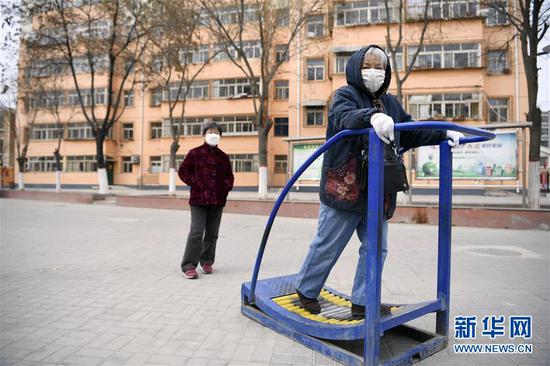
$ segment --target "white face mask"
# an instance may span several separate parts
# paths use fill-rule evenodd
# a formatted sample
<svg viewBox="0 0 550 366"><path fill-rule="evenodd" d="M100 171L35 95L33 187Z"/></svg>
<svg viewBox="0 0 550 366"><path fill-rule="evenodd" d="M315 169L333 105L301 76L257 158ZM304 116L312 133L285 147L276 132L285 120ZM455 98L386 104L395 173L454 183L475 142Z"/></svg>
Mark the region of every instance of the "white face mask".
<svg viewBox="0 0 550 366"><path fill-rule="evenodd" d="M385 70L374 69L372 68L370 69L362 69L361 72L364 84L370 93L374 93L378 91L384 82L385 78Z"/></svg>
<svg viewBox="0 0 550 366"><path fill-rule="evenodd" d="M216 146L219 144L220 140L220 135L219 135L215 133L207 133L205 136L205 141L208 145L212 146Z"/></svg>

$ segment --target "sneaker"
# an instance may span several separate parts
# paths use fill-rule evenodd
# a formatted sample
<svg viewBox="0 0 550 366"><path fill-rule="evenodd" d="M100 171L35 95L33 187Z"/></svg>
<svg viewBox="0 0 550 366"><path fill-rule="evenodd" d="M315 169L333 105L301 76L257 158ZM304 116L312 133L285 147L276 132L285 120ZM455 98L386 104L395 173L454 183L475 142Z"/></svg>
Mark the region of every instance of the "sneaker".
<svg viewBox="0 0 550 366"><path fill-rule="evenodd" d="M365 317L365 307L361 305L353 304L352 302L351 313L353 318L362 319ZM381 304L380 309L380 314L383 315L387 315L391 314L391 306L385 305L386 304Z"/></svg>
<svg viewBox="0 0 550 366"><path fill-rule="evenodd" d="M208 264L203 264L202 266L201 264L201 269L204 274L211 274L213 273L213 269L212 265Z"/></svg>
<svg viewBox="0 0 550 366"><path fill-rule="evenodd" d="M305 310L313 314L318 314L321 312L321 308L319 303L317 299L315 298L308 298L301 294L300 292L296 291L302 306Z"/></svg>
<svg viewBox="0 0 550 366"><path fill-rule="evenodd" d="M187 270L182 273L185 278L190 279L196 279L198 278L198 274L195 269L190 269L188 270Z"/></svg>

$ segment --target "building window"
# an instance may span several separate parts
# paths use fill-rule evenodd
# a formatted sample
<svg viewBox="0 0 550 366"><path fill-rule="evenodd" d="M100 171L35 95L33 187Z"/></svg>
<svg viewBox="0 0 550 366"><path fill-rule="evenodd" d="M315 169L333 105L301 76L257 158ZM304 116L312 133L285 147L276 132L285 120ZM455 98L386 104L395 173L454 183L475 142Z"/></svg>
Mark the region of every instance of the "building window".
<svg viewBox="0 0 550 366"><path fill-rule="evenodd" d="M277 45L275 50L276 58L276 62L288 62L289 60L289 52L288 45Z"/></svg>
<svg viewBox="0 0 550 366"><path fill-rule="evenodd" d="M205 122L207 122L210 120L206 117L185 117L182 125L183 129L183 135L188 136L202 136L202 128ZM176 120L177 123L180 120Z"/></svg>
<svg viewBox="0 0 550 366"><path fill-rule="evenodd" d="M67 156L67 172L95 172L97 169L97 164L96 157L92 155L86 156Z"/></svg>
<svg viewBox="0 0 550 366"><path fill-rule="evenodd" d="M133 123L123 123L122 126L122 138L125 140L133 140Z"/></svg>
<svg viewBox="0 0 550 366"><path fill-rule="evenodd" d="M68 123L67 126L68 136L67 134L67 139L73 139L77 140L86 139L94 139L93 132L91 126L87 123Z"/></svg>
<svg viewBox="0 0 550 366"><path fill-rule="evenodd" d="M81 123L67 123L67 139L80 140L85 139L83 140L90 139L95 139L92 128L86 121ZM113 134L113 130L114 129L110 128L107 133L106 138L112 138Z"/></svg>
<svg viewBox="0 0 550 366"><path fill-rule="evenodd" d="M258 154L228 154L232 167L233 173L250 172L258 172Z"/></svg>
<svg viewBox="0 0 550 366"><path fill-rule="evenodd" d="M107 92L105 88L98 88L94 90L94 97L95 95L94 101L96 105L105 105L107 98ZM91 89L84 89L80 91L82 99L82 104L86 107L92 106L92 93ZM78 96L78 92L75 90L70 90L67 95L67 104L70 106L76 106L80 105L80 101Z"/></svg>
<svg viewBox="0 0 550 366"><path fill-rule="evenodd" d="M346 69L346 66L353 52L339 52L335 54L335 68L334 72L337 74L344 74Z"/></svg>
<svg viewBox="0 0 550 366"><path fill-rule="evenodd" d="M453 119L480 119L480 97L478 93L454 93L451 94L413 95L409 97L409 112L416 120L437 119L443 117Z"/></svg>
<svg viewBox="0 0 550 366"><path fill-rule="evenodd" d="M237 51L234 47L230 46L226 49L222 44L214 44L213 49L216 54L213 58L214 61L227 61L233 59L237 59L238 55Z"/></svg>
<svg viewBox="0 0 550 366"><path fill-rule="evenodd" d="M165 119L163 122L163 126L162 135L164 137L170 137L174 136L178 134L178 127L179 129L179 134L180 136L184 135L184 122L180 123L181 119L177 118L174 119L173 127L169 119Z"/></svg>
<svg viewBox="0 0 550 366"><path fill-rule="evenodd" d="M385 22L387 17L384 1L374 0L367 0L363 1L352 1L336 4L336 26L347 26L362 25ZM396 19L398 9L395 5L393 1L388 1L390 20Z"/></svg>
<svg viewBox="0 0 550 366"><path fill-rule="evenodd" d="M239 79L229 79L213 80L213 91L212 93L214 98L247 97L252 95L252 89L247 79L243 78ZM259 89L258 87L259 79L256 79L255 82L256 94Z"/></svg>
<svg viewBox="0 0 550 366"><path fill-rule="evenodd" d="M194 81L191 86L189 92L187 96L188 99L207 99L209 95L209 82L206 80L202 80L198 81Z"/></svg>
<svg viewBox="0 0 550 366"><path fill-rule="evenodd" d="M54 107L60 107L64 105L66 101L64 92L44 92L42 93L38 93L34 94L32 100L33 106L37 108Z"/></svg>
<svg viewBox="0 0 550 366"><path fill-rule="evenodd" d="M289 98L289 81L287 80L282 80L278 81L275 81L275 99L282 100L288 100Z"/></svg>
<svg viewBox="0 0 550 366"><path fill-rule="evenodd" d="M275 117L274 120L274 136L281 137L288 137L288 117Z"/></svg>
<svg viewBox="0 0 550 366"><path fill-rule="evenodd" d="M150 159L150 173L155 174L161 173L162 169L162 165L161 156L151 156Z"/></svg>
<svg viewBox="0 0 550 366"><path fill-rule="evenodd" d="M189 64L197 64L204 63L208 60L209 56L209 45L203 45L193 49L185 49L180 51L179 54L180 61L179 61L182 65Z"/></svg>
<svg viewBox="0 0 550 366"><path fill-rule="evenodd" d="M317 58L313 59L309 59L305 62L307 62L307 80L310 81L319 81L324 80L324 59L322 58Z"/></svg>
<svg viewBox="0 0 550 366"><path fill-rule="evenodd" d="M222 8L218 10L218 16L222 24L236 24L239 20L239 16L241 12L241 7L228 7L226 8ZM247 5L244 5L243 14L243 21L248 22L254 21L258 19L258 6L255 4L251 4Z"/></svg>
<svg viewBox="0 0 550 366"><path fill-rule="evenodd" d="M285 174L287 173L287 159L288 161L287 155L275 155L274 160L275 160L274 173Z"/></svg>
<svg viewBox="0 0 550 366"><path fill-rule="evenodd" d="M306 126L323 126L324 124L324 107L307 107L306 110Z"/></svg>
<svg viewBox="0 0 550 366"><path fill-rule="evenodd" d="M397 69L399 70L403 70L403 49L401 46L396 48L396 59ZM385 50L387 54L388 58L388 59L391 65L392 60L391 62L392 54L386 48Z"/></svg>
<svg viewBox="0 0 550 366"><path fill-rule="evenodd" d="M224 135L252 135L257 134L257 129L254 123L255 120L255 116L249 115L242 116L222 116L212 117L212 121L218 123L222 128Z"/></svg>
<svg viewBox="0 0 550 366"><path fill-rule="evenodd" d="M160 106L163 100L163 92L161 88L158 88L151 91L151 106L156 107L156 106Z"/></svg>
<svg viewBox="0 0 550 366"><path fill-rule="evenodd" d="M163 128L162 123L163 122L152 122L151 125L151 139L158 139L162 137Z"/></svg>
<svg viewBox="0 0 550 366"><path fill-rule="evenodd" d="M122 173L132 173L133 169L133 164L130 156L125 156L127 157L122 157Z"/></svg>
<svg viewBox="0 0 550 366"><path fill-rule="evenodd" d="M128 91L124 91L124 105L128 107L134 106L134 90L126 90Z"/></svg>
<svg viewBox="0 0 550 366"><path fill-rule="evenodd" d="M306 28L307 32L307 36L308 38L312 38L323 37L324 35L324 16L322 15L313 15L308 17L307 22Z"/></svg>
<svg viewBox="0 0 550 366"><path fill-rule="evenodd" d="M41 156L39 157L29 157L26 163L26 170L30 172L51 172L56 171L56 164L54 156Z"/></svg>
<svg viewBox="0 0 550 366"><path fill-rule="evenodd" d="M488 98L489 119L488 123L503 123L509 121L508 116L508 98Z"/></svg>
<svg viewBox="0 0 550 366"><path fill-rule="evenodd" d="M507 54L506 50L492 50L488 51L487 58L487 70L489 74L496 75L508 73L508 65Z"/></svg>
<svg viewBox="0 0 550 366"><path fill-rule="evenodd" d="M42 59L44 60L33 61L26 69L26 73L27 77L43 77L47 76L65 74L68 70L68 66L67 62L61 59Z"/></svg>
<svg viewBox="0 0 550 366"><path fill-rule="evenodd" d="M50 140L57 139L61 136L62 138L63 134L64 126L61 126L61 128L54 124L36 124L31 128L30 140Z"/></svg>
<svg viewBox="0 0 550 366"><path fill-rule="evenodd" d="M437 1L432 1L428 6L428 18L433 19L455 19L476 17L479 13L479 0L439 0ZM407 11L409 19L422 19L423 17L426 1L424 0L409 0L407 6Z"/></svg>
<svg viewBox="0 0 550 366"><path fill-rule="evenodd" d="M548 147L546 148L550 147L549 141L550 131L550 112L548 111L544 111L546 112L542 112L541 125L541 146Z"/></svg>
<svg viewBox="0 0 550 366"><path fill-rule="evenodd" d="M280 27L285 27L289 26L289 22L290 18L289 13L289 8L282 8L276 10L277 21L277 25Z"/></svg>
<svg viewBox="0 0 550 366"><path fill-rule="evenodd" d="M418 54L414 67L416 69L433 69L456 68L468 68L481 66L481 47L479 43L466 43L462 44L432 45L423 46ZM415 54L417 47L412 46L408 48L409 55Z"/></svg>
<svg viewBox="0 0 550 366"><path fill-rule="evenodd" d="M261 46L259 41L246 41L242 43L242 49L244 52L247 58L260 58L261 56Z"/></svg>
<svg viewBox="0 0 550 366"><path fill-rule="evenodd" d="M488 11L486 22L487 26L497 26L504 25L508 24L508 19L505 12L498 10L502 8L504 9L508 9L508 5L506 0L500 0L498 1L491 1L491 3L487 5L487 13Z"/></svg>
<svg viewBox="0 0 550 366"><path fill-rule="evenodd" d="M169 172L170 166L170 156L168 155L164 155L161 157L162 161L162 172ZM176 172L183 161L185 157L185 155L176 155L175 160L176 158L175 164L176 168Z"/></svg>
<svg viewBox="0 0 550 366"><path fill-rule="evenodd" d="M208 98L209 84L207 80L203 80L199 81L195 81L191 84L190 89L186 97L188 99L204 99ZM182 84L180 89L180 83L172 83L169 88L169 95L167 90L163 96L163 100L167 101L170 100L170 101L183 100L186 92L186 85Z"/></svg>
<svg viewBox="0 0 550 366"><path fill-rule="evenodd" d="M91 66L88 57L75 57L72 61L76 73L91 73ZM95 73L101 72L107 69L109 62L108 55L97 55L92 57L92 64Z"/></svg>
<svg viewBox="0 0 550 366"><path fill-rule="evenodd" d="M254 123L255 119L254 115L230 115L232 116L198 117L185 117L180 125L179 123L180 119L175 119L173 132L177 132L178 125L181 126L181 136L202 136L202 129L205 123L210 121L218 123L221 126L224 136L233 136L253 135L257 134L257 129ZM169 120L164 120L162 133L164 137L171 137L172 133Z"/></svg>

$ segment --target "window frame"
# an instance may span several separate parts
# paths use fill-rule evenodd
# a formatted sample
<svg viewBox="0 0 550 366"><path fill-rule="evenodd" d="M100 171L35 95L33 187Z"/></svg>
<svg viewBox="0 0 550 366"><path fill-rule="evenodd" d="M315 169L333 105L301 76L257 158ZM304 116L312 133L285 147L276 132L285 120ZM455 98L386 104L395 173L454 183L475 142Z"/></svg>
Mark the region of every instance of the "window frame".
<svg viewBox="0 0 550 366"><path fill-rule="evenodd" d="M309 106L304 108L305 115L304 122L304 127L307 128L315 128L324 127L326 124L326 108L323 106ZM315 120L317 123L318 116L321 115L322 117L322 124L314 123L316 124L309 124L309 118L308 118L310 113L315 113Z"/></svg>
<svg viewBox="0 0 550 366"><path fill-rule="evenodd" d="M305 62L306 64L306 70L305 74L306 82L322 82L326 80L326 61L324 57L309 57L311 58L306 58ZM316 61L322 61L322 65L311 65L308 63L312 62L315 62ZM314 77L313 79L310 79L310 68L312 68L313 73ZM322 78L319 79L318 76L319 69L321 69L322 74Z"/></svg>

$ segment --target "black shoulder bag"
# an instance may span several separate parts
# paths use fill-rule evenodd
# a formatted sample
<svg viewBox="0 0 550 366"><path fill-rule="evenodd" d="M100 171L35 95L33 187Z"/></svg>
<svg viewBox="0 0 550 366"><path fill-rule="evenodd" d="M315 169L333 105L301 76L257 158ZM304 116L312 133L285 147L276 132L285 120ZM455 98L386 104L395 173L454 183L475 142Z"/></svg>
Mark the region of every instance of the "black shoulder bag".
<svg viewBox="0 0 550 366"><path fill-rule="evenodd" d="M402 157L398 154L397 147L392 140L391 145L384 147L384 195L390 194L402 191L406 191L410 188L407 179L405 166ZM368 188L368 150L363 150L360 157L359 172L359 179L362 191L366 191Z"/></svg>
<svg viewBox="0 0 550 366"><path fill-rule="evenodd" d="M384 194L389 194L409 190L409 185L407 179L406 171L402 156L398 153L396 144L392 141L389 149L385 149L385 152L389 151L388 156L385 156L384 167Z"/></svg>

